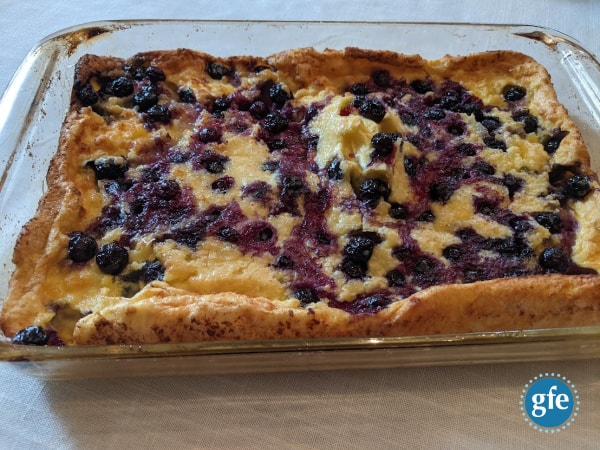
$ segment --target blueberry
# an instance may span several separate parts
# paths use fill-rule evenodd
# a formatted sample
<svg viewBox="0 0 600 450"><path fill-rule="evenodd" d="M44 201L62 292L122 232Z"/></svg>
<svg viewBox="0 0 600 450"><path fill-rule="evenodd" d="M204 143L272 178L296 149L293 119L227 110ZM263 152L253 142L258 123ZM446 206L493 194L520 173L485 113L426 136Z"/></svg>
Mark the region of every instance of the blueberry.
<svg viewBox="0 0 600 450"><path fill-rule="evenodd" d="M179 100L184 103L196 103L197 99L194 92L191 88L189 88L179 89L178 94Z"/></svg>
<svg viewBox="0 0 600 450"><path fill-rule="evenodd" d="M163 71L159 68L155 66L150 66L145 69L145 74L148 79L153 82L163 81L167 79Z"/></svg>
<svg viewBox="0 0 600 450"><path fill-rule="evenodd" d="M446 109L450 109L458 105L461 101L461 97L459 93L453 90L448 90L450 91L445 92L439 103L440 107Z"/></svg>
<svg viewBox="0 0 600 450"><path fill-rule="evenodd" d="M95 255L98 248L97 244L94 238L89 235L82 232L74 232L69 235L69 240L67 252L70 259L77 263L82 263L92 259Z"/></svg>
<svg viewBox="0 0 600 450"><path fill-rule="evenodd" d="M208 172L214 174L219 174L225 171L225 162L221 160L217 159L218 160L212 160L207 162L205 167Z"/></svg>
<svg viewBox="0 0 600 450"><path fill-rule="evenodd" d="M211 127L207 127L202 129L198 134L198 138L201 142L206 143L219 142L222 136L221 132L216 129Z"/></svg>
<svg viewBox="0 0 600 450"><path fill-rule="evenodd" d="M549 155L553 155L558 149L562 140L566 136L566 132L561 132L557 134L546 139L543 144L545 150Z"/></svg>
<svg viewBox="0 0 600 450"><path fill-rule="evenodd" d="M591 183L590 179L586 176L580 175L575 175L566 181L564 188L564 192L569 196L573 198L582 199L588 194L591 189Z"/></svg>
<svg viewBox="0 0 600 450"><path fill-rule="evenodd" d="M341 269L343 273L352 279L359 279L363 278L366 274L367 268L363 265L347 259L342 261Z"/></svg>
<svg viewBox="0 0 600 450"><path fill-rule="evenodd" d="M386 199L390 196L390 189L387 183L381 179L371 178L363 181L359 188L358 197L361 200L366 202L368 206L374 208L381 198Z"/></svg>
<svg viewBox="0 0 600 450"><path fill-rule="evenodd" d="M463 104L458 110L461 112L466 114L470 116L473 115L477 121L481 121L485 117L480 104L474 101L470 101Z"/></svg>
<svg viewBox="0 0 600 450"><path fill-rule="evenodd" d="M418 161L414 158L410 157L404 157L403 163L405 171L408 176L412 178L416 176L419 165Z"/></svg>
<svg viewBox="0 0 600 450"><path fill-rule="evenodd" d="M271 191L271 186L267 182L261 181L254 181L242 187L242 198L249 197L255 200L269 200Z"/></svg>
<svg viewBox="0 0 600 450"><path fill-rule="evenodd" d="M118 77L112 81L111 85L110 90L113 95L117 97L127 97L133 93L134 89L133 81L129 78L125 77Z"/></svg>
<svg viewBox="0 0 600 450"><path fill-rule="evenodd" d="M276 134L286 130L288 127L288 119L282 114L276 111L268 114L265 118L263 124L263 128L267 131L272 134Z"/></svg>
<svg viewBox="0 0 600 450"><path fill-rule="evenodd" d="M406 281L405 277L403 273L396 269L392 269L386 274L386 278L390 287L401 287L405 285Z"/></svg>
<svg viewBox="0 0 600 450"><path fill-rule="evenodd" d="M503 141L497 140L493 137L487 136L483 139L485 145L488 147L493 149L505 151L507 149L506 145Z"/></svg>
<svg viewBox="0 0 600 450"><path fill-rule="evenodd" d="M448 125L447 129L448 133L454 136L459 136L465 133L465 129L462 123L452 123Z"/></svg>
<svg viewBox="0 0 600 450"><path fill-rule="evenodd" d="M427 210L423 212L416 218L416 220L422 222L426 222L431 223L435 221L435 216L431 210Z"/></svg>
<svg viewBox="0 0 600 450"><path fill-rule="evenodd" d="M526 93L526 89L520 86L510 85L505 87L503 91L503 95L504 99L508 102L514 102L520 100L525 97Z"/></svg>
<svg viewBox="0 0 600 450"><path fill-rule="evenodd" d="M17 332L12 339L12 344L28 345L43 346L47 344L49 338L47 333L42 327L38 326L29 326Z"/></svg>
<svg viewBox="0 0 600 450"><path fill-rule="evenodd" d="M167 124L171 121L171 115L170 111L167 106L157 104L150 107L146 112L149 119L153 122L158 122L162 123Z"/></svg>
<svg viewBox="0 0 600 450"><path fill-rule="evenodd" d="M432 84L431 82L427 80L418 79L413 81L410 84L411 88L417 92L419 94L425 94L433 90Z"/></svg>
<svg viewBox="0 0 600 450"><path fill-rule="evenodd" d="M540 256L539 260L540 266L548 271L555 272L564 273L568 270L569 264L569 257L563 249L559 247L551 247L544 250Z"/></svg>
<svg viewBox="0 0 600 450"><path fill-rule="evenodd" d="M211 185L211 189L220 193L225 193L231 189L233 187L234 183L234 178L230 176L224 176L214 181Z"/></svg>
<svg viewBox="0 0 600 450"><path fill-rule="evenodd" d="M286 143L285 139L280 138L278 139L274 139L267 142L267 146L270 152L283 149L286 148Z"/></svg>
<svg viewBox="0 0 600 450"><path fill-rule="evenodd" d="M274 233L272 229L268 227L265 227L259 231L254 240L257 242L266 242L272 239L274 235Z"/></svg>
<svg viewBox="0 0 600 450"><path fill-rule="evenodd" d="M562 222L561 218L559 214L555 212L543 212L535 215L535 220L541 225L547 229L552 233L560 233L562 229Z"/></svg>
<svg viewBox="0 0 600 450"><path fill-rule="evenodd" d="M318 295L315 290L309 287L299 287L294 292L294 296L300 301L301 305L305 306L309 304L318 302L320 300Z"/></svg>
<svg viewBox="0 0 600 450"><path fill-rule="evenodd" d="M432 108L423 114L423 118L430 120L437 121L442 120L446 115L446 114L443 109L436 108Z"/></svg>
<svg viewBox="0 0 600 450"><path fill-rule="evenodd" d="M391 218L398 220L403 220L407 218L408 216L408 210L406 206L396 203L392 203L389 209L388 213Z"/></svg>
<svg viewBox="0 0 600 450"><path fill-rule="evenodd" d="M330 164L327 169L327 175L329 179L334 180L342 180L344 176L344 174L341 166L341 162L340 160L336 158Z"/></svg>
<svg viewBox="0 0 600 450"><path fill-rule="evenodd" d="M252 103L249 108L249 111L252 116L257 119L261 119L265 117L268 113L268 108L266 104L262 101L258 100Z"/></svg>
<svg viewBox="0 0 600 450"><path fill-rule="evenodd" d="M226 76L229 76L231 73L230 69L225 66L221 64L216 62L212 62L207 66L206 70L210 77L214 79L219 80Z"/></svg>
<svg viewBox="0 0 600 450"><path fill-rule="evenodd" d="M368 86L364 83L354 83L354 84L350 86L349 91L351 93L358 96L364 96L368 94L369 90Z"/></svg>
<svg viewBox="0 0 600 450"><path fill-rule="evenodd" d="M217 236L222 240L228 242L236 242L240 239L240 234L235 228L231 227L221 227L217 232Z"/></svg>
<svg viewBox="0 0 600 450"><path fill-rule="evenodd" d="M487 130L490 133L496 130L501 127L501 121L497 118L492 116L488 116L483 118L480 122Z"/></svg>
<svg viewBox="0 0 600 450"><path fill-rule="evenodd" d="M472 156L476 155L476 149L474 145L469 143L461 143L455 149L458 154L465 156Z"/></svg>
<svg viewBox="0 0 600 450"><path fill-rule="evenodd" d="M358 235L350 238L348 243L344 249L344 256L348 259L358 264L366 264L371 257L375 246L377 242L372 236L366 235Z"/></svg>
<svg viewBox="0 0 600 450"><path fill-rule="evenodd" d="M394 148L394 144L398 138L398 134L394 133L387 133L379 132L372 136L371 143L377 156L383 157L391 154Z"/></svg>
<svg viewBox="0 0 600 450"><path fill-rule="evenodd" d="M511 200L515 193L521 190L524 184L524 180L511 174L506 174L503 179L503 183L508 190L509 196Z"/></svg>
<svg viewBox="0 0 600 450"><path fill-rule="evenodd" d="M276 105L281 106L287 101L293 98L293 97L286 85L280 83L270 87L269 92L269 97Z"/></svg>
<svg viewBox="0 0 600 450"><path fill-rule="evenodd" d="M127 250L122 246L114 242L103 245L99 250L96 256L97 264L101 271L107 274L116 275L122 272L129 262L129 258Z"/></svg>
<svg viewBox="0 0 600 450"><path fill-rule="evenodd" d="M150 262L145 262L141 268L141 280L146 283L156 280L163 280L164 278L165 269L159 261L154 261Z"/></svg>
<svg viewBox="0 0 600 450"><path fill-rule="evenodd" d="M127 161L124 157L116 156L110 156L108 157L100 157L88 164L94 171L96 180L107 179L114 180L122 177L128 171L128 165Z"/></svg>
<svg viewBox="0 0 600 450"><path fill-rule="evenodd" d="M360 115L377 123L380 123L383 119L386 113L385 106L379 101L375 99L366 99L361 102L359 107L359 111Z"/></svg>
<svg viewBox="0 0 600 450"><path fill-rule="evenodd" d="M537 131L538 126L538 122L537 118L529 114L521 114L515 117L514 116L515 121L523 123L523 128L526 133L533 133Z"/></svg>
<svg viewBox="0 0 600 450"><path fill-rule="evenodd" d="M288 191L293 191L297 192L304 188L305 184L303 178L293 175L284 175L281 180L284 190Z"/></svg>
<svg viewBox="0 0 600 450"><path fill-rule="evenodd" d="M381 69L382 70L377 70L373 72L371 76L373 80L373 81L378 87L385 88L390 86L391 82L391 76L389 72L387 70Z"/></svg>
<svg viewBox="0 0 600 450"><path fill-rule="evenodd" d="M429 191L429 197L432 201L439 202L445 202L449 200L453 193L455 189L447 183L441 182L439 183L435 183L430 186Z"/></svg>
<svg viewBox="0 0 600 450"><path fill-rule="evenodd" d="M134 104L142 111L146 111L158 103L158 93L157 89L153 84L144 86L134 94L133 99Z"/></svg>
<svg viewBox="0 0 600 450"><path fill-rule="evenodd" d="M487 175L492 175L495 173L495 169L492 165L487 162L482 160L478 160L472 165L473 169L482 174Z"/></svg>
<svg viewBox="0 0 600 450"><path fill-rule="evenodd" d="M429 258L425 257L421 257L419 258L418 258L413 266L413 271L415 274L419 274L421 275L430 273L433 269L434 268L434 264Z"/></svg>
<svg viewBox="0 0 600 450"><path fill-rule="evenodd" d="M98 93L97 93L89 82L84 84L74 91L77 98L83 106L90 106L96 103L99 99Z"/></svg>
<svg viewBox="0 0 600 450"><path fill-rule="evenodd" d="M262 166L262 170L266 172L274 172L278 170L279 166L279 161L274 161L268 160L264 162Z"/></svg>
<svg viewBox="0 0 600 450"><path fill-rule="evenodd" d="M225 111L229 109L231 105L231 98L230 98L226 96L222 96L215 99L213 103L213 112L220 111Z"/></svg>
<svg viewBox="0 0 600 450"><path fill-rule="evenodd" d="M279 269L285 270L294 268L294 261L289 257L285 255L280 255L275 261L274 266Z"/></svg>
<svg viewBox="0 0 600 450"><path fill-rule="evenodd" d="M454 262L459 261L465 257L466 253L465 248L457 244L453 244L444 248L442 252L443 256L450 261Z"/></svg>

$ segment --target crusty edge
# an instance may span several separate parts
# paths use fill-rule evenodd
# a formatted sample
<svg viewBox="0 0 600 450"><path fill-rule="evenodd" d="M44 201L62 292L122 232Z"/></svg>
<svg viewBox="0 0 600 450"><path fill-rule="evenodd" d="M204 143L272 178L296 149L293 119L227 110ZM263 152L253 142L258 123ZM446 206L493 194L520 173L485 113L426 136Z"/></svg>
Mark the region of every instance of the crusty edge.
<svg viewBox="0 0 600 450"><path fill-rule="evenodd" d="M422 291L379 311L375 314L353 315L328 307L294 308L263 298L253 298L231 293L196 295L173 289L160 282L156 282L137 297L85 317L76 324L75 341L79 344L109 344L183 342L252 339L270 339L428 335L484 331L515 330L593 325L600 323L600 299L597 294L600 284L600 278L595 276L571 276L549 275L545 276L493 280L471 284L438 286ZM138 302L143 302L143 308L138 307ZM152 303L143 300L152 297Z"/></svg>

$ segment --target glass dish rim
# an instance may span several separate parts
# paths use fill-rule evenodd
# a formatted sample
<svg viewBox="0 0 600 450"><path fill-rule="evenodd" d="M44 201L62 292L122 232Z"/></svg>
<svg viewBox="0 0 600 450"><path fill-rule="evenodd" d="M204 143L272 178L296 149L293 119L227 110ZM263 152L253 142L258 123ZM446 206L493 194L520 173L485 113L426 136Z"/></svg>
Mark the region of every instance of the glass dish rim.
<svg viewBox="0 0 600 450"><path fill-rule="evenodd" d="M498 331L442 335L412 336L366 338L342 338L274 340L210 341L178 344L166 343L162 344L54 347L22 346L0 341L0 362L11 361L32 361L83 360L93 358L119 359L126 358L215 355L225 354L347 350L456 346L461 345L492 346L498 344L513 344L521 342L572 341L600 342L600 326ZM45 46L74 34L96 28L107 28L106 33L134 27L148 26L159 23L170 24L195 25L238 25L245 24L281 26L328 26L332 25L395 26L462 27L484 29L500 29L513 30L514 35L520 29L530 30L530 33L520 33L522 37L537 40L549 46L564 43L582 52L600 69L600 62L596 56L580 44L578 40L554 28L528 24L447 22L375 21L341 21L275 20L157 19L116 19L85 22L60 29L39 40L29 51L10 80L0 99L0 105L11 90L26 61ZM600 357L600 352L592 352L585 357ZM75 52L80 42L69 49L68 53Z"/></svg>

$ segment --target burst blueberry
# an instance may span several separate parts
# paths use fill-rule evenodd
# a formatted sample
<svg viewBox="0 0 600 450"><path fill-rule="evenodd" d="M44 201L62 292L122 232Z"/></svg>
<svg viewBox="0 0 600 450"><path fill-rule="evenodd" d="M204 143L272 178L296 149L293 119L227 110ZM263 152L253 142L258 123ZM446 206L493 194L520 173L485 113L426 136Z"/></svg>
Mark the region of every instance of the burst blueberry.
<svg viewBox="0 0 600 450"><path fill-rule="evenodd" d="M69 240L67 252L70 259L77 263L83 263L93 258L97 251L98 247L94 238L86 233L80 232L74 232L69 235Z"/></svg>

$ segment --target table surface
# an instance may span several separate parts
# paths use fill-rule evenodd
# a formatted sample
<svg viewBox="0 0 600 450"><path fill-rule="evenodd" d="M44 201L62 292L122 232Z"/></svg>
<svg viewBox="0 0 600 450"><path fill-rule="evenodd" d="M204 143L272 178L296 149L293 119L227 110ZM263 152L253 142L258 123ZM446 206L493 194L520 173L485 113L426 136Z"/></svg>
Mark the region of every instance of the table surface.
<svg viewBox="0 0 600 450"><path fill-rule="evenodd" d="M600 440L600 359L588 361L564 361L464 366L260 374L217 375L65 381L45 381L25 376L14 364L0 363L0 448L438 448L598 448ZM455 22L531 24L553 28L573 37L594 54L600 55L600 2L589 0L507 0L500 2L481 0L407 2L389 0L347 1L322 0L318 2L232 1L225 2L172 0L165 2L69 1L60 2L0 0L0 92L8 85L10 78L29 50L45 36L66 27L90 21L110 19L236 19ZM535 375L548 372L565 374L576 386L581 400L579 415L568 430L553 434L536 432L524 422L518 404L522 389Z"/></svg>

